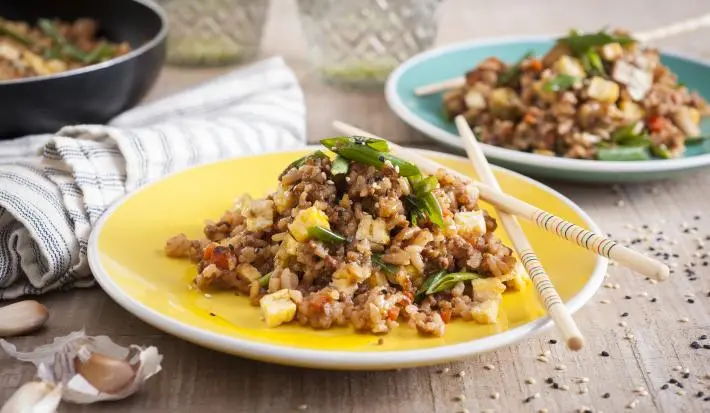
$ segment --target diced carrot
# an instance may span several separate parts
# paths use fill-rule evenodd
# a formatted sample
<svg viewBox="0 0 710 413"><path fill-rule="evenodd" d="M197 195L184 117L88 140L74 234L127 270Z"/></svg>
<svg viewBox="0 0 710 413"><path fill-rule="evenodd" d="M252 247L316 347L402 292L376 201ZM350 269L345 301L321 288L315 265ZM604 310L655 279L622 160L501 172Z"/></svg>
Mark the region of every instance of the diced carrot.
<svg viewBox="0 0 710 413"><path fill-rule="evenodd" d="M538 72L542 70L543 69L543 65L541 60L537 59L532 59L529 64L530 69L531 69Z"/></svg>
<svg viewBox="0 0 710 413"><path fill-rule="evenodd" d="M215 244L211 243L212 244L207 245L204 250L203 253L203 259L205 260L209 260L212 258L215 247Z"/></svg>
<svg viewBox="0 0 710 413"><path fill-rule="evenodd" d="M326 303L330 302L331 298L331 297L324 294L320 294L315 297L310 301L309 305L312 310L317 311L321 311L325 305Z"/></svg>
<svg viewBox="0 0 710 413"><path fill-rule="evenodd" d="M211 259L214 264L220 269L229 269L229 262L230 252L228 248L223 246L218 246L213 249L213 251Z"/></svg>
<svg viewBox="0 0 710 413"><path fill-rule="evenodd" d="M440 313L442 319L445 323L449 323L451 319L452 313L452 311L450 310L441 310Z"/></svg>
<svg viewBox="0 0 710 413"><path fill-rule="evenodd" d="M528 124L535 124L536 122L536 117L531 112L527 112L524 116L523 121Z"/></svg>
<svg viewBox="0 0 710 413"><path fill-rule="evenodd" d="M667 120L663 117L662 116L654 115L655 116L651 116L648 120L648 125L649 129L653 132L658 132L663 129L666 125Z"/></svg>
<svg viewBox="0 0 710 413"><path fill-rule="evenodd" d="M392 321L396 320L397 319L399 315L400 309L399 307L393 307L389 309L387 313L387 318Z"/></svg>

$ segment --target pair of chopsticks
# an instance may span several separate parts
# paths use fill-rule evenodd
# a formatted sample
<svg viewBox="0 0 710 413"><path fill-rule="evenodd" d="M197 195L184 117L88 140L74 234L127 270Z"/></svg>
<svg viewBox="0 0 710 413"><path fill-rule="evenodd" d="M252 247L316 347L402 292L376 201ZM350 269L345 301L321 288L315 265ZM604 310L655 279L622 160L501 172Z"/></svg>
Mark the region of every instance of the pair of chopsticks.
<svg viewBox="0 0 710 413"><path fill-rule="evenodd" d="M522 217L535 223L541 228L597 254L609 258L656 280L663 281L668 277L670 270L665 264L625 247L600 235L593 233L552 214L505 193L501 189L473 133L465 119L460 114L455 120L459 133L464 141L467 153L476 173L481 181L477 181L459 172L448 168L415 152L389 142L392 152L396 155L419 166L424 172L434 175L440 168L479 188L481 198L494 206L501 222L532 281L540 300L557 327L568 348L577 351L584 347L584 338L546 273L514 216ZM344 134L381 138L351 125L335 120L333 124L334 129Z"/></svg>
<svg viewBox="0 0 710 413"><path fill-rule="evenodd" d="M641 42L644 43L661 39L689 32L710 26L710 13L702 16L685 20L652 30L636 34L634 37ZM466 82L465 77L462 76L448 79L416 88L413 93L417 96L425 96L464 86Z"/></svg>

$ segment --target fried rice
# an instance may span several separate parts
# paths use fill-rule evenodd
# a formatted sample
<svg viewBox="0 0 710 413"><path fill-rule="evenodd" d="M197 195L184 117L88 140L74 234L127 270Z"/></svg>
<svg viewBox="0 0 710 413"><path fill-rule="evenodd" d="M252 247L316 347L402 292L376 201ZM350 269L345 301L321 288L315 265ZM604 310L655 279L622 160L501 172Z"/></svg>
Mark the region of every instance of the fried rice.
<svg viewBox="0 0 710 413"><path fill-rule="evenodd" d="M182 233L166 241L165 252L169 257L191 259L198 269L192 285L203 292L232 291L247 297L254 306L260 306L265 324L271 328L285 323L296 323L316 329L349 326L360 332L385 334L403 321L424 335L443 336L447 322L457 318L483 324L495 323L504 291L525 289L529 278L512 252L495 234L496 221L478 205L478 190L441 169L432 178L421 174L402 176L400 168L383 155L367 146L373 139L341 138L378 156L372 163L346 159L336 147L337 158L318 152L296 161L280 175L277 189L262 199L252 199L247 193L237 199L218 221L205 224L203 239L191 240Z"/></svg>
<svg viewBox="0 0 710 413"><path fill-rule="evenodd" d="M703 117L710 115L710 109L701 96L685 87L671 70L663 64L657 50L643 47L622 30L609 34L603 31L597 33L579 34L572 32L569 36L558 39L554 47L541 57L537 57L531 52L514 64L507 64L495 57L489 57L467 73L465 86L443 93L443 106L449 119L462 114L474 129L482 142L519 151L570 158L623 161L681 157L688 144L704 140L699 124Z"/></svg>

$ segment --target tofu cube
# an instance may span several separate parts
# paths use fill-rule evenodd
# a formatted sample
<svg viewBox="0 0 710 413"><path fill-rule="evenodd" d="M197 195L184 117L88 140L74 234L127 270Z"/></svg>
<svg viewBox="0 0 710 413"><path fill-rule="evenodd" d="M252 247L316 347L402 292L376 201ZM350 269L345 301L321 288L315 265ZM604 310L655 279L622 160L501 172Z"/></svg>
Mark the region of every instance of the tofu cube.
<svg viewBox="0 0 710 413"><path fill-rule="evenodd" d="M496 323L497 318L499 309L499 300L488 300L474 306L471 310L471 314L474 321L480 324L492 324Z"/></svg>
<svg viewBox="0 0 710 413"><path fill-rule="evenodd" d="M294 319L297 309L296 305L292 300L288 289L281 289L281 290L268 294L261 298L259 302L262 315L268 328L272 328L291 321Z"/></svg>
<svg viewBox="0 0 710 413"><path fill-rule="evenodd" d="M458 233L472 237L477 237L486 233L486 225L484 215L482 210L475 211L459 212L454 215L454 222L457 228Z"/></svg>
<svg viewBox="0 0 710 413"><path fill-rule="evenodd" d="M622 46L618 43L611 43L604 45L601 49L601 54L604 59L608 61L615 61L623 55L623 50Z"/></svg>
<svg viewBox="0 0 710 413"><path fill-rule="evenodd" d="M526 288L527 284L530 280L529 276L523 266L519 261L512 271L512 275L511 279L506 282L506 286L512 290L521 291Z"/></svg>
<svg viewBox="0 0 710 413"><path fill-rule="evenodd" d="M498 278L489 278L483 278L472 280L473 294L474 301L481 302L492 300L500 299L501 295L505 290L505 286Z"/></svg>
<svg viewBox="0 0 710 413"><path fill-rule="evenodd" d="M612 81L608 81L600 77L596 76L591 79L591 80L587 90L589 97L600 102L609 103L614 103L619 97L620 89L618 84Z"/></svg>
<svg viewBox="0 0 710 413"><path fill-rule="evenodd" d="M308 238L308 228L314 226L320 226L330 230L330 228L327 215L322 211L313 206L307 209L299 211L293 221L288 226L290 232L297 241L302 242L306 241Z"/></svg>
<svg viewBox="0 0 710 413"><path fill-rule="evenodd" d="M586 73L580 61L577 59L570 56L565 55L561 57L554 63L553 68L554 71L560 74L564 74L575 77L580 78L586 77Z"/></svg>
<svg viewBox="0 0 710 413"><path fill-rule="evenodd" d="M640 106L633 102L625 100L620 103L620 108L625 120L627 120L631 122L635 122L641 120L644 116L644 110Z"/></svg>

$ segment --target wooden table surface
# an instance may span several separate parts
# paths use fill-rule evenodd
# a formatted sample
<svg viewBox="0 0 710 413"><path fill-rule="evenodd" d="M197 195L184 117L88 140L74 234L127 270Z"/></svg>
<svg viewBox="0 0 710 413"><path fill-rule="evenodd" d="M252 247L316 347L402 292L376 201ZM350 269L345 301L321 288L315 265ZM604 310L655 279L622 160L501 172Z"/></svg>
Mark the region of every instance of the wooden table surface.
<svg viewBox="0 0 710 413"><path fill-rule="evenodd" d="M52 294L39 298L52 312L47 328L34 336L13 340L22 348L31 348L83 327L89 335L108 335L121 344L156 345L164 356L164 370L149 381L144 391L124 401L82 407L63 404L61 412L290 412L305 404L308 412L538 412L574 412L578 409L608 412L628 411L627 405L637 399L635 410L646 412L710 412L710 400L702 401L710 392L710 349L690 347L691 342L710 332L710 269L701 257L697 238L710 236L710 203L703 192L710 188L710 173L705 171L678 181L615 187L545 182L577 202L609 233L621 240L647 236L652 241L634 246L648 250L657 236L641 228L645 223L671 240L658 242L679 255L670 261L678 264L670 281L655 285L619 267L610 267L608 285L618 284L620 288L603 288L575 317L587 339L587 347L577 354L565 350L561 344L549 344L554 332L531 338L511 347L447 365L386 372L335 372L301 369L260 363L207 350L158 331L123 310L98 288ZM593 29L606 25L643 30L710 11L708 0L686 0L677 2L619 1L572 2L561 0L477 0L448 0L441 7L439 45L483 36L564 32L571 27ZM263 44L263 56L281 54L298 74L307 98L309 141L314 141L333 133L329 122L336 117L411 146L429 146L448 152L407 127L387 108L382 92L342 91L322 84L310 70L292 0L274 0ZM191 69L167 67L149 99L158 97L225 72L231 68ZM34 368L0 355L0 400L4 400L22 383L33 378ZM666 40L660 46L699 57L710 57L709 30ZM661 387L672 377L681 381L683 389L672 383L666 390ZM550 363L536 361L538 354L549 351ZM685 267L692 264L696 277L687 277ZM544 382L552 376L559 389ZM555 371L556 364L565 364L566 371ZM526 383L526 378L534 378L535 384ZM539 398L523 401L537 393ZM483 369L489 363L494 370ZM466 400L454 400L462 394ZM465 377L455 375L465 370Z"/></svg>

